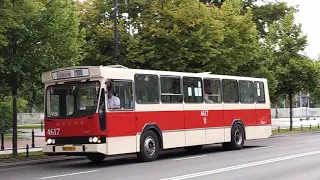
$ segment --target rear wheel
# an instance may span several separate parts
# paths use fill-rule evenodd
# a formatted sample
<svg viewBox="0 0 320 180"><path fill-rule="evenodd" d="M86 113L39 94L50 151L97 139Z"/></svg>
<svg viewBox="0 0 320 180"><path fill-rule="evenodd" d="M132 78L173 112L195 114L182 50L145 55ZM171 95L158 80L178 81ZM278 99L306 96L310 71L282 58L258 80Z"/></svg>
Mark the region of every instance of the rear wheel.
<svg viewBox="0 0 320 180"><path fill-rule="evenodd" d="M145 132L141 138L140 147L140 151L138 154L138 158L143 162L148 162L156 160L156 159L158 156L160 149L159 145L160 145L158 136L156 135L154 131L147 131L146 134Z"/></svg>
<svg viewBox="0 0 320 180"><path fill-rule="evenodd" d="M106 155L104 154L97 153L99 154L89 154L88 153L87 158L94 163L99 163L103 162L106 157Z"/></svg>
<svg viewBox="0 0 320 180"><path fill-rule="evenodd" d="M239 124L235 124L237 125L234 125L231 131L231 142L225 143L222 144L223 147L229 150L239 150L243 148L245 136L244 138L244 131L241 125Z"/></svg>
<svg viewBox="0 0 320 180"><path fill-rule="evenodd" d="M195 146L185 147L185 149L186 151L191 154L195 154L200 152L203 146L201 145L197 145L199 146Z"/></svg>

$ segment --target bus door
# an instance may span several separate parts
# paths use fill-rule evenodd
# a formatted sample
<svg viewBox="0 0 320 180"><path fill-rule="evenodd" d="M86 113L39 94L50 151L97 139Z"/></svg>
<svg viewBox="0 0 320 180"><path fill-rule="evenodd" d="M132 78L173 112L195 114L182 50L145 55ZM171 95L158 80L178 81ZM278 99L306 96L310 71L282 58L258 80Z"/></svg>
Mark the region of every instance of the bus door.
<svg viewBox="0 0 320 180"><path fill-rule="evenodd" d="M133 84L132 80L128 80L122 79L120 80L114 79L108 80L106 84L107 88L107 120L106 118L107 124L107 136L136 136L136 123L134 107L133 94Z"/></svg>

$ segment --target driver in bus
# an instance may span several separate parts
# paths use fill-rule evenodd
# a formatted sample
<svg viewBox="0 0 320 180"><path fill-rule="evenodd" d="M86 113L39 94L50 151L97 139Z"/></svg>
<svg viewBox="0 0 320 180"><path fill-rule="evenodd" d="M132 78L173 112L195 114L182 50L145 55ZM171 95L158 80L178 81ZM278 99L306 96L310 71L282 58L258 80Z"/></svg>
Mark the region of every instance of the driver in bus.
<svg viewBox="0 0 320 180"><path fill-rule="evenodd" d="M120 100L117 96L113 95L116 94L111 91L108 91L108 108L111 109L120 109Z"/></svg>

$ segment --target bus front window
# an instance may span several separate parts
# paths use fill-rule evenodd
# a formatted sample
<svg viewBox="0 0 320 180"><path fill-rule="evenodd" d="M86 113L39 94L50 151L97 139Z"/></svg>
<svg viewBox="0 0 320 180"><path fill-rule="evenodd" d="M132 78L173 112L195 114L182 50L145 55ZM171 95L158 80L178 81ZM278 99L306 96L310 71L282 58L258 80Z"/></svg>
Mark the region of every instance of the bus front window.
<svg viewBox="0 0 320 180"><path fill-rule="evenodd" d="M46 117L53 118L72 118L88 116L93 115L97 111L98 105L98 101L100 89L100 82L85 82L83 83L77 83L57 85L49 86L46 91Z"/></svg>

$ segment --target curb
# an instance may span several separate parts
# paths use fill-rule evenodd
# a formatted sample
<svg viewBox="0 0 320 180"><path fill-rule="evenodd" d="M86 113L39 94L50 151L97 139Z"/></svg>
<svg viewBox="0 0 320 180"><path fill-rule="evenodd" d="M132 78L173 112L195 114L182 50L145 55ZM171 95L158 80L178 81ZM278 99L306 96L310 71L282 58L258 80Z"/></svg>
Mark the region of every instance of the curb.
<svg viewBox="0 0 320 180"><path fill-rule="evenodd" d="M88 159L86 157L68 156L64 157L58 157L40 158L35 158L37 157L32 158L32 157L21 160L19 160L12 162L2 162L0 163L0 167L9 167L21 165L31 165L45 163L53 162L68 161L75 161Z"/></svg>
<svg viewBox="0 0 320 180"><path fill-rule="evenodd" d="M298 135L313 134L320 133L320 131L306 131L304 132L298 132L288 133L273 135L272 135L268 138L275 138L279 137L294 136Z"/></svg>

